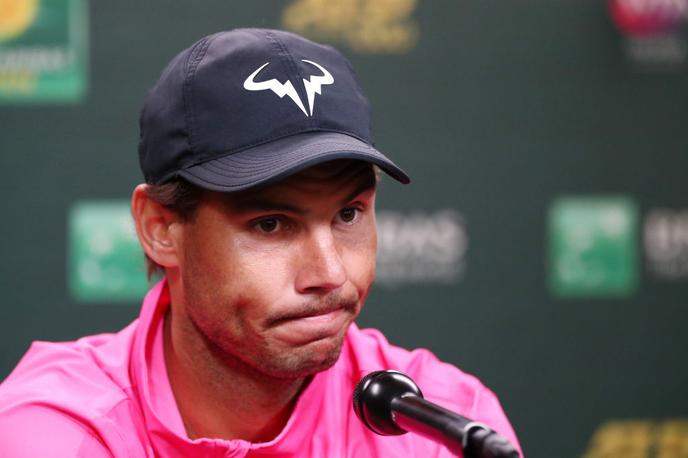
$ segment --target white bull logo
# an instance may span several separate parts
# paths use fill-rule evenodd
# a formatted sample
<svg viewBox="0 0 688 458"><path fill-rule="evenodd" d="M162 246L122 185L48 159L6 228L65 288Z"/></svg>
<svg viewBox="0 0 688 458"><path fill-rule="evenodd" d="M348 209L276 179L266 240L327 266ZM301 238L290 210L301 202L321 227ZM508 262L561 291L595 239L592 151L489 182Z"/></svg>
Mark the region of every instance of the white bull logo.
<svg viewBox="0 0 688 458"><path fill-rule="evenodd" d="M322 86L329 85L334 83L334 79L330 73L320 65L315 62L303 59L302 61L314 66L322 72L322 75L311 75L309 79L303 79L303 81L307 96L309 110L307 111L304 105L291 81L287 81L283 83L276 79L272 79L264 81L255 81L255 77L270 63L267 62L254 71L245 81L243 86L246 90L253 91L257 91L270 90L282 99L286 95L293 101L306 116L312 116L314 108L315 94L322 94Z"/></svg>

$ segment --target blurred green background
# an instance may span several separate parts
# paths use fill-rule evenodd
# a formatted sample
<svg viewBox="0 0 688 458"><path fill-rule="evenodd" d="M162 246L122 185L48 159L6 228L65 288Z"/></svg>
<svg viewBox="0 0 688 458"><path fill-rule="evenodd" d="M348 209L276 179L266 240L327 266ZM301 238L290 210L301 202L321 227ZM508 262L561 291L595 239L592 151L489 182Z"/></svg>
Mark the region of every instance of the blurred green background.
<svg viewBox="0 0 688 458"><path fill-rule="evenodd" d="M142 180L137 159L138 113L144 96L172 56L199 38L216 31L249 26L287 28L339 47L350 59L372 104L376 144L411 174L414 183L406 188L386 179L379 196L380 226L379 279L358 324L380 328L394 344L426 348L478 377L498 394L529 458L688 457L688 127L685 9L670 10L682 2L575 0L440 0L148 1L22 0L0 3L0 69L0 160L2 200L0 338L0 379L7 375L33 340L70 340L86 334L117 331L137 316L145 278L125 216L132 188Z"/></svg>

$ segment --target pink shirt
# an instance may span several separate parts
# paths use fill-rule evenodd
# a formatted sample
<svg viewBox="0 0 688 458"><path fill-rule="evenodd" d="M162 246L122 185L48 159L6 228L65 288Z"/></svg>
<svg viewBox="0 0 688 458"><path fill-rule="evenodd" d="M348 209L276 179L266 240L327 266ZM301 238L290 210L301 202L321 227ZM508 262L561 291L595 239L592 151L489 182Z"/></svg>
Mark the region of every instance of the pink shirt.
<svg viewBox="0 0 688 458"><path fill-rule="evenodd" d="M96 335L65 343L35 342L12 373L0 386L0 457L166 457L286 457L313 458L418 457L425 458L454 456L447 449L413 433L400 436L379 436L367 430L356 417L351 406L353 389L362 376L371 371L390 368L405 372L417 382L427 399L461 414L487 424L518 446L517 439L494 394L473 377L439 360L427 350L407 351L389 344L380 332L350 326L339 361L331 368L316 375L301 395L285 428L273 441L253 444L244 440L188 439L167 376L163 353L162 321L170 302L168 290L164 281L154 287L145 298L139 319L118 333Z"/></svg>

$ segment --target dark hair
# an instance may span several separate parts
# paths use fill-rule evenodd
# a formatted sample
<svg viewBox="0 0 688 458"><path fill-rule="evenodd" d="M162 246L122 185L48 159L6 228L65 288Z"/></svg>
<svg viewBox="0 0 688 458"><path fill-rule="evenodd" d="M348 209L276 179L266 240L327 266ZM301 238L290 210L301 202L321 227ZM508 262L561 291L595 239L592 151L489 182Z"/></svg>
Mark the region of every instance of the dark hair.
<svg viewBox="0 0 688 458"><path fill-rule="evenodd" d="M182 221L188 221L194 218L200 199L204 192L203 189L182 179L177 179L160 185L149 184L146 188L146 192L147 196L167 209L172 211L179 215ZM164 275L164 269L146 254L147 273L149 281L153 276Z"/></svg>

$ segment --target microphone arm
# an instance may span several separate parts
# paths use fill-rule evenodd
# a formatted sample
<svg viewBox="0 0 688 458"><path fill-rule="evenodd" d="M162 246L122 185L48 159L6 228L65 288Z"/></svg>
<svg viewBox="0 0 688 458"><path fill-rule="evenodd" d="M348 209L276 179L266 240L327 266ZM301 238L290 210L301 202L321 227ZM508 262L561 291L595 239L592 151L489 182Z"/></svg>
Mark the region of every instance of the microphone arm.
<svg viewBox="0 0 688 458"><path fill-rule="evenodd" d="M361 421L375 433L383 435L399 435L412 431L444 445L457 455L462 451L465 458L519 458L518 451L504 438L485 425L471 420L425 400L418 386L406 375L397 371L386 370L373 372L363 377L356 387L353 398L354 410Z"/></svg>

